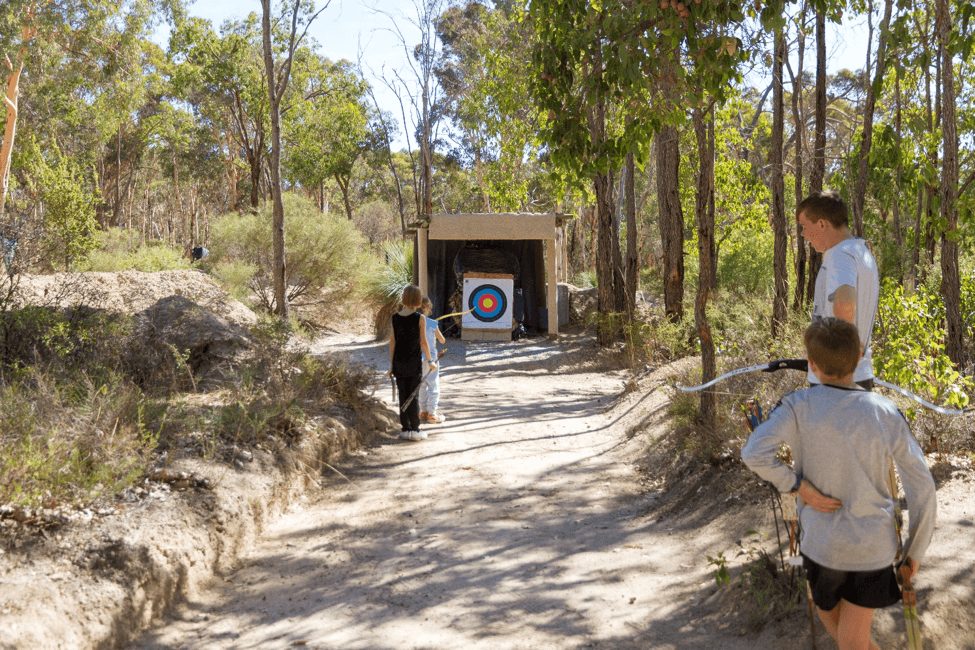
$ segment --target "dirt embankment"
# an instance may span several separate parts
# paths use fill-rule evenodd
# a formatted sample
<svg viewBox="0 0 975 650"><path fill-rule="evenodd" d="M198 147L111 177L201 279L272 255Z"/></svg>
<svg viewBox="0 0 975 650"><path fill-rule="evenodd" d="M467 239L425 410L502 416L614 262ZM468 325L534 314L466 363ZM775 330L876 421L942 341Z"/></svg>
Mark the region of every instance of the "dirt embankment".
<svg viewBox="0 0 975 650"><path fill-rule="evenodd" d="M366 397L354 406L337 406L307 422L286 448L250 447L230 455L200 454L199 448L171 449L158 455L145 479L119 496L81 508L35 513L26 523L20 512L0 513L0 648L23 649L120 647L174 603L191 595L216 572L231 568L260 535L265 526L292 503L318 487L324 467L389 429L390 412ZM179 295L236 327L256 323L254 312L231 298L204 274L193 271L154 273L93 273L27 277L22 283L24 303L51 306L81 305L125 314L143 312ZM211 396L189 396L205 409Z"/></svg>

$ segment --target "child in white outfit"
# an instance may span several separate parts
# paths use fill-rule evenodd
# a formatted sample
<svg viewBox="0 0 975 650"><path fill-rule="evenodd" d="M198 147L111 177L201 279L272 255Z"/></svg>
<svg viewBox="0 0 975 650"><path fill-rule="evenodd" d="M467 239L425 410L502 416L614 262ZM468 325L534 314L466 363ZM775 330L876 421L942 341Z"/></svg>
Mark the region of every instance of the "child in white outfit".
<svg viewBox="0 0 975 650"><path fill-rule="evenodd" d="M420 420L429 424L438 424L444 422L445 418L439 411L439 397L440 393L439 378L439 354L437 354L437 343L445 344L445 339L439 328L438 321L430 317L433 305L431 300L427 297L423 297L420 311L425 317L426 326L425 333L431 358L435 360L435 366L429 371L420 390Z"/></svg>

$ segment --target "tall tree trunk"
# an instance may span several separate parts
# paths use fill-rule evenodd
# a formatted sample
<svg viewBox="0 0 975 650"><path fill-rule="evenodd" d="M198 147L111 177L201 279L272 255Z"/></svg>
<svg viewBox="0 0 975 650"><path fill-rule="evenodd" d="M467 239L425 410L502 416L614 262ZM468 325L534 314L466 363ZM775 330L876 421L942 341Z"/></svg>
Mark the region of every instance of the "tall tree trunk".
<svg viewBox="0 0 975 650"><path fill-rule="evenodd" d="M613 311L617 313L625 313L626 309L625 274L623 258L619 233L622 225L622 216L617 208L619 202L624 201L623 197L614 195L613 200L613 221L610 233L610 240L612 259L614 306ZM614 186L612 171L610 177L610 187ZM624 189L621 188L620 195Z"/></svg>
<svg viewBox="0 0 975 650"><path fill-rule="evenodd" d="M252 210L257 210L260 203L260 186L263 163L262 157L259 151L248 151L247 157L250 169L250 205Z"/></svg>
<svg viewBox="0 0 975 650"><path fill-rule="evenodd" d="M905 257L903 231L901 212L900 193L895 191L892 201L892 228L897 254L897 277L899 282L904 283L907 278L905 278ZM895 64L894 68L895 76L895 141L898 151L902 149L902 101L900 85L900 66ZM895 188L900 188L903 174L901 156L898 156L895 168L894 182Z"/></svg>
<svg viewBox="0 0 975 650"><path fill-rule="evenodd" d="M280 101L287 83L287 77L277 80L271 40L271 0L262 0L263 16L263 51L270 102L271 140L270 166L271 182L272 210L273 265L272 272L274 288L275 312L283 321L287 322L290 312L287 296L286 283L287 272L285 256L285 230L280 171L281 144L280 131ZM282 86L280 95L278 91L279 82Z"/></svg>
<svg viewBox="0 0 975 650"><path fill-rule="evenodd" d="M825 178L826 126L827 95L826 90L827 75L826 66L826 21L824 9L817 5L816 12L816 75L814 120L815 134L812 164L810 176L810 193L822 191ZM811 298L814 294L816 277L822 262L822 255L810 246L809 253L807 296Z"/></svg>
<svg viewBox="0 0 975 650"><path fill-rule="evenodd" d="M700 272L694 308L695 322L701 347L702 369L701 383L709 381L716 376L716 351L706 311L713 280L711 276L715 254L715 241L714 237L715 221L714 168L714 129L713 108L705 109L698 107L693 110L693 123L697 144L699 163L695 215L698 233L698 255ZM715 394L709 390L701 391L699 414L700 421L705 430L710 433L716 430L717 403Z"/></svg>
<svg viewBox="0 0 975 650"><path fill-rule="evenodd" d="M628 320L632 321L635 310L635 300L638 278L638 254L635 189L635 162L634 157L631 153L626 156L625 169L625 190L626 242L625 279L626 312Z"/></svg>
<svg viewBox="0 0 975 650"><path fill-rule="evenodd" d="M614 282L615 278L612 246L610 234L614 227L613 211L613 184L609 173L600 173L593 178L596 201L596 217L597 221L596 242L596 266L598 311L601 316L615 311L616 304ZM600 345L609 345L615 341L617 333L608 320L600 323L597 329L597 337Z"/></svg>
<svg viewBox="0 0 975 650"><path fill-rule="evenodd" d="M683 318L683 294L684 262L683 257L684 225L679 193L679 136L676 128L668 125L663 127L656 136L657 179L657 192L659 219L659 228L662 242L665 312L671 321L678 322Z"/></svg>
<svg viewBox="0 0 975 650"><path fill-rule="evenodd" d="M334 177L341 191L347 218L350 222L353 218L353 212L351 202L349 196L349 188L350 182L348 177L343 177L337 173Z"/></svg>
<svg viewBox="0 0 975 650"><path fill-rule="evenodd" d="M940 191L941 217L944 227L941 236L941 268L942 276L941 291L946 311L946 329L945 352L959 368L964 361L963 335L958 258L958 154L956 111L956 100L953 63L953 51L950 40L951 24L949 0L936 0L936 19L937 39L941 63L942 92L941 97L941 116L943 156Z"/></svg>
<svg viewBox="0 0 975 650"><path fill-rule="evenodd" d="M112 223L116 227L120 227L121 201L122 152L122 136L123 124L120 123L117 134L116 143L116 170L114 188L114 195Z"/></svg>
<svg viewBox="0 0 975 650"><path fill-rule="evenodd" d="M937 237L935 218L935 198L939 192L939 185L932 183L929 187L928 210L926 232L927 267L934 265ZM935 109L931 111L930 133L941 127L942 113L942 95L943 89L942 60L937 50L934 54L935 66L935 96L934 103ZM939 155L937 146L932 139L929 151L929 159L937 166ZM938 39L937 27L933 38Z"/></svg>
<svg viewBox="0 0 975 650"><path fill-rule="evenodd" d="M773 121L770 148L771 186L772 196L772 226L774 237L774 295L771 328L773 338L779 335L786 322L788 304L787 265L788 233L785 212L784 177L784 96L783 69L786 49L784 27L776 27L774 38L773 87Z"/></svg>
<svg viewBox="0 0 975 650"><path fill-rule="evenodd" d="M617 260L619 256L619 240L616 228L614 193L612 173L608 170L594 174L593 180L596 202L596 264L598 313L603 316L622 310L618 300L622 295L622 290L617 288ZM598 92L591 98L592 103L587 115L590 139L594 146L599 147L606 143L608 112L607 102L604 94ZM617 339L618 332L612 319L602 319L597 329L597 339L600 345L608 345ZM598 75L604 74L600 46L594 48L591 74Z"/></svg>
<svg viewBox="0 0 975 650"><path fill-rule="evenodd" d="M803 184L805 129L803 102L803 86L805 43L805 24L807 13L807 4L803 3L797 25L797 69L793 77L792 109L795 128L794 175L794 193L797 204L803 197ZM798 311L805 303L805 281L807 254L807 244L801 235L801 227L796 219L795 228L796 255L795 259L796 281L793 300L793 310Z"/></svg>
<svg viewBox="0 0 975 650"><path fill-rule="evenodd" d="M4 101L6 108L6 116L3 140L0 146L0 215L5 214L5 203L8 190L9 175L16 132L16 127L18 115L19 81L24 67L24 51L17 63L10 66Z"/></svg>
<svg viewBox="0 0 975 650"><path fill-rule="evenodd" d="M854 220L854 232L859 238L863 236L863 219L868 171L868 161L872 144L872 136L876 99L882 90L882 85L886 67L886 53L892 9L893 0L885 0L884 14L879 30L875 73L872 84L868 87L866 99L857 165L857 174L852 201L852 208Z"/></svg>

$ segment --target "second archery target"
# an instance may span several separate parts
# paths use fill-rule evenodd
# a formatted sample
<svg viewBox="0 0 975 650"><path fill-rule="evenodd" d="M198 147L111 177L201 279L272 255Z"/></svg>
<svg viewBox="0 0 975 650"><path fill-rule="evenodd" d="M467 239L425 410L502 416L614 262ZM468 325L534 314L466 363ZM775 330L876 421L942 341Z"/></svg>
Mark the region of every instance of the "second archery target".
<svg viewBox="0 0 975 650"><path fill-rule="evenodd" d="M475 331L494 331L500 333L505 332L510 336L512 324L513 288L513 275L493 274L464 273L463 302L465 313L462 318L462 332Z"/></svg>

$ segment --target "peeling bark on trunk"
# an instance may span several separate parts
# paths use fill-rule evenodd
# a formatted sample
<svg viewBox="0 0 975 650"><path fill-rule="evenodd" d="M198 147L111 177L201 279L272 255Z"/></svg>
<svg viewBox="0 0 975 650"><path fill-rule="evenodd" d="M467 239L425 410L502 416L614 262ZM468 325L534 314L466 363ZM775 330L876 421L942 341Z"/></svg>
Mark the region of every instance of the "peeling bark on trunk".
<svg viewBox="0 0 975 650"><path fill-rule="evenodd" d="M784 28L778 27L775 34L773 73L773 122L770 147L771 187L772 195L772 226L774 237L774 295L771 328L773 338L779 335L786 322L788 305L787 266L788 233L785 214L784 175L783 147L784 141L784 98L783 69L786 50Z"/></svg>
<svg viewBox="0 0 975 650"><path fill-rule="evenodd" d="M794 175L794 190L797 203L803 199L803 182L805 127L802 98L803 92L803 71L805 48L805 33L804 28L806 17L806 5L804 4L799 19L799 26L797 40L797 71L793 78L792 110L795 128ZM801 228L796 220L795 224L796 232L795 236L796 248L795 266L796 274L796 283L793 300L793 310L798 311L806 302L805 284L807 255L807 244L801 235Z"/></svg>
<svg viewBox="0 0 975 650"><path fill-rule="evenodd" d="M941 114L943 155L942 171L940 188L941 216L944 227L941 237L941 270L942 274L941 291L946 311L946 327L945 352L959 368L964 362L963 333L958 256L958 148L956 113L956 100L952 49L950 40L951 22L949 0L936 0L936 20L937 38L942 70Z"/></svg>
<svg viewBox="0 0 975 650"><path fill-rule="evenodd" d="M628 321L633 319L635 308L635 297L638 279L638 263L635 187L635 163L633 154L627 154L625 168L625 198L626 234L625 287L626 309Z"/></svg>
<svg viewBox="0 0 975 650"><path fill-rule="evenodd" d="M826 27L825 12L821 7L816 9L816 59L817 63L815 97L815 110L814 117L815 135L809 193L822 191L825 175L826 119L827 98L826 89ZM807 296L814 297L815 282L822 260L822 255L810 246L809 253Z"/></svg>
<svg viewBox="0 0 975 650"><path fill-rule="evenodd" d="M657 190L659 221L663 258L664 292L665 313L673 323L679 321L683 318L683 285L684 273L683 246L684 240L683 217L679 193L679 169L680 155L677 129L672 126L664 126L656 136L657 174Z"/></svg>
<svg viewBox="0 0 975 650"><path fill-rule="evenodd" d="M886 69L886 53L893 0L886 0L883 18L879 31L876 65L876 69L872 84L868 87L863 120L857 166L857 174L852 201L852 209L854 220L854 233L859 237L863 237L864 227L863 219L868 171L868 161L872 144L874 116L877 96L882 91L882 84Z"/></svg>
<svg viewBox="0 0 975 650"><path fill-rule="evenodd" d="M22 56L20 61L11 67L9 76L7 81L5 97L6 117L3 140L0 146L0 215L5 214L5 203L8 190L9 175L16 130L18 114L19 82L24 65Z"/></svg>
<svg viewBox="0 0 975 650"><path fill-rule="evenodd" d="M706 311L713 280L711 276L715 254L714 228L715 216L714 175L714 132L713 109L709 109L706 122L704 109L696 108L693 114L693 123L697 144L699 163L695 215L698 233L698 252L700 272L695 303L695 322L701 347L702 369L701 382L708 382L716 376L716 356L715 347ZM699 410L700 423L708 433L716 430L717 397L711 390L701 391Z"/></svg>

